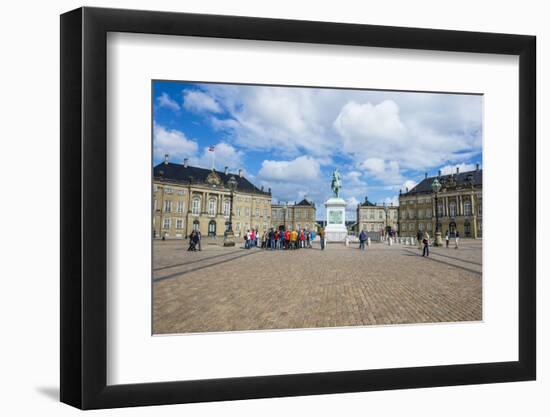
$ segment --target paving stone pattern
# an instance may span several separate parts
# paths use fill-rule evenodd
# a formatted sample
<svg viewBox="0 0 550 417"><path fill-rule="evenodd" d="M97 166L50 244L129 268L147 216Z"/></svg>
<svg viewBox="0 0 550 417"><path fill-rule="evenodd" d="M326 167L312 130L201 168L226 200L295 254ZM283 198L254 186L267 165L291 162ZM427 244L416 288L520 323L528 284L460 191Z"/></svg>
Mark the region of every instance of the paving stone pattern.
<svg viewBox="0 0 550 417"><path fill-rule="evenodd" d="M186 241L155 241L153 248L153 330L155 334L355 326L444 322L477 321L482 320L482 242L462 239L460 249L431 248L430 258L423 258L419 249L410 246L374 244L362 252L356 246L330 245L324 252L317 247L292 251L269 251L257 249L228 248L204 243L202 252L187 252Z"/></svg>

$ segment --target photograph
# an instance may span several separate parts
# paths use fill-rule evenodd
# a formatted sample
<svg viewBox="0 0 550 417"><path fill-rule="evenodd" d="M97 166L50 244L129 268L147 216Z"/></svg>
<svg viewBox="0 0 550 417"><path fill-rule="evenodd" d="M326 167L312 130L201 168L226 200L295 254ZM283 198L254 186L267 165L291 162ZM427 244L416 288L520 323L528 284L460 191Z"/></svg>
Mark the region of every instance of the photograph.
<svg viewBox="0 0 550 417"><path fill-rule="evenodd" d="M434 92L304 86L243 84L178 80L151 80L152 200L152 335L254 331L475 322L483 321L482 260L483 236L483 95L463 92Z"/></svg>

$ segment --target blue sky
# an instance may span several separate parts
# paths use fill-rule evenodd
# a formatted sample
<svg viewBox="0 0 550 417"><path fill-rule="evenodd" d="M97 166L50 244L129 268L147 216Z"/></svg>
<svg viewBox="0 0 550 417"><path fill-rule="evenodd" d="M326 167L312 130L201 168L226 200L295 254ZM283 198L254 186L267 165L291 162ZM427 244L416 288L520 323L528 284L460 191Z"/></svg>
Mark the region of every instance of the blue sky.
<svg viewBox="0 0 550 417"><path fill-rule="evenodd" d="M474 169L476 163L482 164L482 96L473 95L264 86L153 81L153 140L154 164L161 162L167 152L171 162L180 163L187 157L192 165L223 170L226 165L233 172L243 169L247 177L258 186L271 187L274 201L300 201L304 196L318 204L318 218L322 218L324 211L322 204L330 195L330 181L332 170L337 166L343 175L343 197L348 203L348 219L355 219L355 206L367 195L372 202L397 204L399 189L411 188L424 177L424 172L434 176L440 168L446 174L459 167L462 171ZM207 149L215 145L215 158Z"/></svg>

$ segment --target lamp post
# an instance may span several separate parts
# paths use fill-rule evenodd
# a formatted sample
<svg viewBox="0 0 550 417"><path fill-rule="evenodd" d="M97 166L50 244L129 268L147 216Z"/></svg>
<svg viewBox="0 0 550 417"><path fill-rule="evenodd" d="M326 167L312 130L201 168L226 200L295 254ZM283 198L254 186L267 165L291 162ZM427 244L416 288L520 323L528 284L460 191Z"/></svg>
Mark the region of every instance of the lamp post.
<svg viewBox="0 0 550 417"><path fill-rule="evenodd" d="M233 207L234 193L237 187L237 182L234 176L231 176L227 184L230 190L230 199L229 222L228 229L226 232L226 238L224 242L224 246L235 246L234 235L232 227L232 219Z"/></svg>
<svg viewBox="0 0 550 417"><path fill-rule="evenodd" d="M431 186L433 193L434 191L435 197L435 204L436 224L435 235L434 246L443 246L443 244L441 236L441 232L439 229L439 219L438 194L442 187L440 183L437 178L435 178Z"/></svg>
<svg viewBox="0 0 550 417"><path fill-rule="evenodd" d="M384 229L385 237L389 245L391 246L392 242L391 241L391 237L389 236L388 227L388 212L389 208L384 201L383 205L385 214L385 225Z"/></svg>

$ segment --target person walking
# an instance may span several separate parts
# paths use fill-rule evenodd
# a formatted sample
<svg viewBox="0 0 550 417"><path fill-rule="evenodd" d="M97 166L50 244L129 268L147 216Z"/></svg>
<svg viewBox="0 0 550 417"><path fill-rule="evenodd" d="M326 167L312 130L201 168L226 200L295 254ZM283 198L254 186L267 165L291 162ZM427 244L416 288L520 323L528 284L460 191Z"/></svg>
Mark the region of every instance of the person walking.
<svg viewBox="0 0 550 417"><path fill-rule="evenodd" d="M417 239L418 249L422 249L422 247L423 233L419 230L418 229L417 235Z"/></svg>
<svg viewBox="0 0 550 417"><path fill-rule="evenodd" d="M187 250L188 251L196 251L195 235L195 231L192 231L190 235L189 236L189 246Z"/></svg>
<svg viewBox="0 0 550 417"><path fill-rule="evenodd" d="M324 250L325 248L325 232L324 228L321 228L319 231L320 242L321 250Z"/></svg>
<svg viewBox="0 0 550 417"><path fill-rule="evenodd" d="M424 258L424 256L428 257L429 255L429 234L426 232L425 231L422 241L423 247L423 251L422 255Z"/></svg>
<svg viewBox="0 0 550 417"><path fill-rule="evenodd" d="M246 237L246 249L250 249L251 245L251 231L249 230L247 230Z"/></svg>
<svg viewBox="0 0 550 417"><path fill-rule="evenodd" d="M309 241L308 239L309 248L312 248L312 242L314 241L315 237L314 231L312 229L309 233Z"/></svg>
<svg viewBox="0 0 550 417"><path fill-rule="evenodd" d="M458 249L459 247L459 234L458 229L455 234L455 249Z"/></svg>
<svg viewBox="0 0 550 417"><path fill-rule="evenodd" d="M305 246L305 232L303 228L302 230L300 230L299 236L300 244L300 248L304 248Z"/></svg>
<svg viewBox="0 0 550 417"><path fill-rule="evenodd" d="M364 230L362 230L359 236L359 243L360 241L359 248L361 250L365 250L365 242L367 238L367 236Z"/></svg>
<svg viewBox="0 0 550 417"><path fill-rule="evenodd" d="M450 239L449 232L447 229L445 237L446 247L448 250L449 246L449 241Z"/></svg>
<svg viewBox="0 0 550 417"><path fill-rule="evenodd" d="M198 230L196 236L196 238L199 252L200 251L202 251L201 244L202 236L200 230Z"/></svg>
<svg viewBox="0 0 550 417"><path fill-rule="evenodd" d="M289 230L285 230L285 248L287 251L290 247L290 242L291 234Z"/></svg>
<svg viewBox="0 0 550 417"><path fill-rule="evenodd" d="M274 250L275 248L275 233L273 229L274 228L271 228L268 235L269 239L269 248L270 250Z"/></svg>

